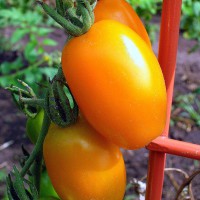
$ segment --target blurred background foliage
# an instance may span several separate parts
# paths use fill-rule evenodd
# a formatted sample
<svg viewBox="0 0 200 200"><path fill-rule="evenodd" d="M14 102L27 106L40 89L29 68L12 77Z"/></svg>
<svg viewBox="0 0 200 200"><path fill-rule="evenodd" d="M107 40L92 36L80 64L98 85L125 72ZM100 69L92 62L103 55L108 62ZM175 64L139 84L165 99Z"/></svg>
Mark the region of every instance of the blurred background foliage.
<svg viewBox="0 0 200 200"><path fill-rule="evenodd" d="M33 87L36 91L38 87L34 84L35 82L40 83L47 81L47 76L53 77L56 71L56 67L60 62L60 52L56 51L49 53L44 49L48 46L56 46L57 42L49 37L49 34L54 31L54 29L59 27L53 20L45 15L40 7L35 5L35 0L17 0L19 1L11 0L0 0L0 32L3 37L0 37L0 86L5 87L11 84L18 85L17 79L22 79Z"/></svg>
<svg viewBox="0 0 200 200"><path fill-rule="evenodd" d="M199 47L200 43L200 1L198 0L183 0L182 3L182 12L180 28L183 33L183 36L187 39L193 39L197 41L197 43L194 48L193 50L195 50ZM156 34L155 33L158 29L159 28L154 25L152 27L152 21L153 17L159 14L159 16L162 8L162 0L127 0L132 6L143 20L149 33L152 40L153 41L155 41L156 37L155 39Z"/></svg>
<svg viewBox="0 0 200 200"><path fill-rule="evenodd" d="M152 22L153 17L159 14L161 10L162 6L162 0L127 0L128 4L129 2L141 18L142 19L144 23L148 33L152 42L155 42L156 38L156 33L158 32L159 28L159 26L153 23Z"/></svg>

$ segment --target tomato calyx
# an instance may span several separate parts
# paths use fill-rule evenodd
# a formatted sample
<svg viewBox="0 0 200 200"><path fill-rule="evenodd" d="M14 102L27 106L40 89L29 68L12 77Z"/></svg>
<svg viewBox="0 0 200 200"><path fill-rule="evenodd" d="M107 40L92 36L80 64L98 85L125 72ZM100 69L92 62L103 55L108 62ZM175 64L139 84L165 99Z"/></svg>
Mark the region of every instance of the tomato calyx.
<svg viewBox="0 0 200 200"><path fill-rule="evenodd" d="M20 80L19 81L26 90L12 85L6 88L8 90L12 93L13 98L15 102L20 109L22 111L30 118L35 118L40 110L40 108L44 109L48 116L51 121L59 126L64 127L69 125L75 123L78 117L78 107L72 95L63 75L61 66L60 66L57 73L52 80L51 79L46 87L46 93L45 98L38 98L30 86L24 82Z"/></svg>
<svg viewBox="0 0 200 200"><path fill-rule="evenodd" d="M17 107L29 117L34 119L38 112L38 106L36 106L34 107L24 103L22 100L22 98L37 99L37 97L36 95L30 86L24 82L20 80L17 81L26 89L24 89L20 88L13 85L10 85L12 86L4 88L10 91L14 102L16 103Z"/></svg>
<svg viewBox="0 0 200 200"><path fill-rule="evenodd" d="M45 106L44 108L52 122L53 122L59 126L64 127L71 124L75 123L78 117L78 107L73 97L70 92L68 85L67 85L64 77L62 72L62 68L60 67L57 74L54 78L50 83L48 87L48 91L47 91L45 99ZM69 98L66 94L65 90L66 88L68 93L71 96L73 105L71 107Z"/></svg>
<svg viewBox="0 0 200 200"><path fill-rule="evenodd" d="M94 22L94 15L93 11L96 5L97 0L89 0L91 1L85 0L75 0L75 2L72 0L68 0L67 3L64 3L63 0L57 0L56 3L56 10L55 10L51 7L45 3L41 1L37 1L42 7L46 13L50 16L59 24L60 24L71 37L76 37L82 35L88 31L90 29Z"/></svg>

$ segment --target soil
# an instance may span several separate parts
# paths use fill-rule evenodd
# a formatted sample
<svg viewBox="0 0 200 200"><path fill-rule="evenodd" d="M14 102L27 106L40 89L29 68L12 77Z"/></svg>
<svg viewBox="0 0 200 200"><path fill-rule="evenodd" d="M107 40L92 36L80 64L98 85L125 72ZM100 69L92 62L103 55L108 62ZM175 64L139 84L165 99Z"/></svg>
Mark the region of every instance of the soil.
<svg viewBox="0 0 200 200"><path fill-rule="evenodd" d="M6 170L7 172L11 170L14 163L17 163L17 160L21 154L21 147L22 143L28 150L32 150L32 146L25 135L25 131L26 117L17 109L12 100L10 93L4 89L0 88L0 162L0 170ZM188 50L193 47L196 41L187 41L180 36L177 60L177 66L174 93L174 97L181 94L186 94L200 86L200 50L188 55ZM124 155L127 171L128 182L134 178L139 179L146 176L148 164L148 151L145 149L141 149L136 151L128 151L122 150ZM200 128L194 125L189 132L177 125L170 127L170 138L176 139L194 143L198 143L200 140ZM199 169L200 165L199 161L170 155L167 155L166 167L182 169L189 174L198 169ZM168 176L166 176L164 184L163 196L162 200L169 200L173 199L176 191L169 180ZM61 49L65 41L65 37L63 31L58 30L51 34L51 37L59 42L59 46L55 48ZM193 192L196 199L200 199L200 192L199 188L200 184L199 177L196 177L193 183ZM178 182L179 186L183 179L178 173L173 173L172 178ZM10 140L14 143L3 150L1 150L2 145ZM0 200L2 197L2 193L5 189L4 184L1 182L0 189ZM158 42L154 44L154 49L157 55ZM54 49L47 49L47 51L51 51Z"/></svg>

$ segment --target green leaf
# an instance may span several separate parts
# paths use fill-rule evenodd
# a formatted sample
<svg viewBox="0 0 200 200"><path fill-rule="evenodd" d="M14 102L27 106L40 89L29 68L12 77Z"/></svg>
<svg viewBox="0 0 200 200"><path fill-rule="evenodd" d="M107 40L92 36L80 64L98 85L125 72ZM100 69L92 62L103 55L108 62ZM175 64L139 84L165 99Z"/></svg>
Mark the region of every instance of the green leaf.
<svg viewBox="0 0 200 200"><path fill-rule="evenodd" d="M20 200L15 191L11 178L10 173L6 179L7 190L7 194L9 198L9 200Z"/></svg>
<svg viewBox="0 0 200 200"><path fill-rule="evenodd" d="M51 30L53 29L47 28L38 28L38 30L37 34L40 36L45 36L53 31Z"/></svg>
<svg viewBox="0 0 200 200"><path fill-rule="evenodd" d="M7 74L11 71L10 64L9 62L5 62L1 64L0 67L0 71L3 75L6 74Z"/></svg>
<svg viewBox="0 0 200 200"><path fill-rule="evenodd" d="M31 69L27 69L26 71L25 78L25 83L26 81L29 85L29 83L37 82L39 80L36 80L34 74Z"/></svg>
<svg viewBox="0 0 200 200"><path fill-rule="evenodd" d="M1 77L0 75L0 86L3 87L7 87L11 85L12 84L18 86L19 84L17 80L17 78L14 78L10 76L3 76Z"/></svg>
<svg viewBox="0 0 200 200"><path fill-rule="evenodd" d="M200 2L195 2L193 3L193 7L194 13L195 15L200 17Z"/></svg>
<svg viewBox="0 0 200 200"><path fill-rule="evenodd" d="M43 54L45 52L44 48L40 47L37 49L37 53L39 54Z"/></svg>
<svg viewBox="0 0 200 200"><path fill-rule="evenodd" d="M31 193L32 199L34 200L38 200L38 192L35 186L32 182L28 181L25 182L29 185L29 186Z"/></svg>
<svg viewBox="0 0 200 200"><path fill-rule="evenodd" d="M39 69L41 69L37 67L35 68L31 68L26 70L25 78L25 82L32 84L37 82L41 82L42 78L43 78L42 73L41 74Z"/></svg>
<svg viewBox="0 0 200 200"><path fill-rule="evenodd" d="M34 34L30 34L30 42L32 42L38 44L38 40L36 35Z"/></svg>
<svg viewBox="0 0 200 200"><path fill-rule="evenodd" d="M44 39L42 43L45 45L50 46L56 46L57 44L57 42L51 39L47 38L48 39Z"/></svg>
<svg viewBox="0 0 200 200"><path fill-rule="evenodd" d="M29 200L29 197L27 196L25 188L23 182L23 178L21 177L19 172L17 168L15 167L17 166L14 166L14 170L13 174L14 174L16 180L14 181L13 185L16 192L19 198L25 200Z"/></svg>
<svg viewBox="0 0 200 200"><path fill-rule="evenodd" d="M194 91L194 93L199 94L200 94L200 87L198 88Z"/></svg>
<svg viewBox="0 0 200 200"><path fill-rule="evenodd" d="M0 77L0 85L1 87L5 87L10 85L10 82L8 78L4 77Z"/></svg>
<svg viewBox="0 0 200 200"><path fill-rule="evenodd" d="M28 10L26 13L26 23L27 21L29 25L30 23L33 27L34 26L38 25L42 23L42 15L36 12L35 12Z"/></svg>
<svg viewBox="0 0 200 200"><path fill-rule="evenodd" d="M23 65L24 67L23 62L21 57L19 57L13 62L12 63L12 68L13 70L17 70L23 67Z"/></svg>
<svg viewBox="0 0 200 200"><path fill-rule="evenodd" d="M56 74L58 69L57 68L47 67L41 67L43 68L39 68L40 73L44 74L45 76L50 77L51 80Z"/></svg>
<svg viewBox="0 0 200 200"><path fill-rule="evenodd" d="M35 51L35 49L37 45L37 43L33 42L29 42L26 46L24 50L24 54L26 59L30 62L32 62L30 63L34 62L37 56L34 51Z"/></svg>
<svg viewBox="0 0 200 200"><path fill-rule="evenodd" d="M0 182L5 180L7 175L6 171L5 170L1 170L0 173Z"/></svg>
<svg viewBox="0 0 200 200"><path fill-rule="evenodd" d="M11 73L13 71L15 71L21 68L22 66L23 68L23 64L22 61L20 57L18 57L15 61L11 62L5 62L1 64L0 68L0 72L4 75Z"/></svg>
<svg viewBox="0 0 200 200"><path fill-rule="evenodd" d="M0 16L3 17L8 18L10 16L11 12L10 11L6 9L2 9L0 13Z"/></svg>
<svg viewBox="0 0 200 200"><path fill-rule="evenodd" d="M35 33L34 34L38 32L38 27L37 26L33 26L30 28L31 32Z"/></svg>
<svg viewBox="0 0 200 200"><path fill-rule="evenodd" d="M17 31L16 29L12 35L11 40L10 40L12 44L14 44L20 41L29 31L28 29L17 29Z"/></svg>

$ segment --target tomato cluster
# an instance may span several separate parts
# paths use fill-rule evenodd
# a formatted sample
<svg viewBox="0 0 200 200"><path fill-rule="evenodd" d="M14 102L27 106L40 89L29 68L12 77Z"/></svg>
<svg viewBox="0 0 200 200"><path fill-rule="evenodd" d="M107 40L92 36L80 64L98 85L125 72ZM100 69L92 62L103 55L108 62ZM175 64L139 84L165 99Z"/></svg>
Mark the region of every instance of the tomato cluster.
<svg viewBox="0 0 200 200"><path fill-rule="evenodd" d="M65 46L62 52L62 64L64 75L72 93L80 109L80 114L76 123L65 128L61 128L52 124L45 139L43 149L45 162L49 175L56 190L60 197L64 200L70 199L75 200L87 200L91 199L100 200L122 200L125 192L126 179L126 175L123 157L120 151L121 147L127 149L137 149L145 146L155 138L161 134L165 125L166 115L166 92L164 80L160 66L151 48L151 44L147 33L140 19L125 0L99 0L95 9L95 15L96 19L94 24L88 32L78 37L71 38Z"/></svg>

